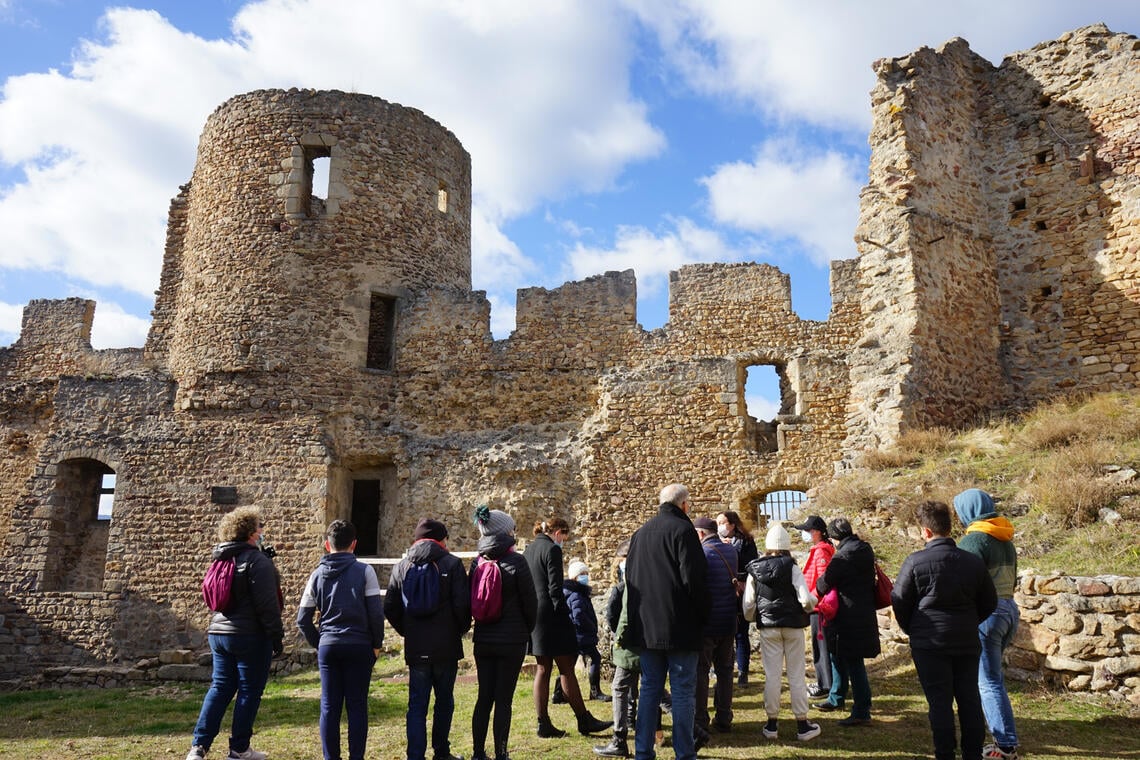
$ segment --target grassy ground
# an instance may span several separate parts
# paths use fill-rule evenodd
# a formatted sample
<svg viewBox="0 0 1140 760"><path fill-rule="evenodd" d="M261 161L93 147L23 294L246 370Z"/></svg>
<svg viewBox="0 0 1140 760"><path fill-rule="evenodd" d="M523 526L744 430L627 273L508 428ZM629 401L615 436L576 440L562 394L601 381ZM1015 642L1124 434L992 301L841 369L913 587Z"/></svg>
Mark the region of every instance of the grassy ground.
<svg viewBox="0 0 1140 760"><path fill-rule="evenodd" d="M185 754L205 686L197 685L131 689L29 692L0 695L0 758L90 758L96 760L181 759ZM925 707L908 657L882 658L871 664L875 722L872 727L843 729L835 725L843 715L813 713L824 730L820 737L804 744L795 741L785 691L780 740L768 741L760 733L764 718L761 688L756 684L736 693L734 730L728 735L714 735L714 742L700 753L702 758L856 758L899 760L932 756ZM1136 716L1079 697L1013 684L1012 697L1025 755L1037 759L1140 758ZM314 671L272 680L263 700L254 745L275 760L319 759L321 755L318 735L319 681ZM406 685L398 679L403 664L390 657L378 663L371 698L369 759L403 759ZM534 734L534 716L528 677L524 675L516 692L511 750L517 760L542 756L547 760L593 758L590 747L609 738L586 738L573 733L563 740L539 740ZM458 686L452 751L470 757L470 717L476 686L468 676ZM552 706L554 724L572 731L574 721L568 706ZM221 735L210 757L225 757L225 734ZM609 717L609 705L590 702L594 714ZM672 750L662 749L658 755L672 758Z"/></svg>

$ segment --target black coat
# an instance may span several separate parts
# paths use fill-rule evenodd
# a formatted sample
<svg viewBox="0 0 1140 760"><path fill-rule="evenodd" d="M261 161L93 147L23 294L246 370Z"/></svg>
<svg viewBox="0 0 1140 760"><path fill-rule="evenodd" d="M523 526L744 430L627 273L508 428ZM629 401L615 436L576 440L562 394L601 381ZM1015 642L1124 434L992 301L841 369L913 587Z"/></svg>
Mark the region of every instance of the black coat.
<svg viewBox="0 0 1140 760"><path fill-rule="evenodd" d="M824 627L831 653L836 656L870 658L878 656L881 650L875 601L875 568L874 551L868 543L853 535L842 540L824 574L816 583L820 598L834 588L839 597L839 609L834 619Z"/></svg>
<svg viewBox="0 0 1140 760"><path fill-rule="evenodd" d="M530 638L530 653L539 656L552 656L577 655L578 648L574 625L570 616L570 610L563 591L562 549L547 534L538 534L527 546L523 554L534 582L537 600L537 621Z"/></svg>
<svg viewBox="0 0 1140 760"><path fill-rule="evenodd" d="M514 551L515 539L507 534L492 534L479 539L477 550L481 556L497 561L500 568L502 580L502 614L499 620L490 623L474 622L472 641L477 645L522 645L528 641L537 618L537 602L534 584L526 561L521 554ZM474 558L468 573L469 582L473 575L473 569L479 558Z"/></svg>
<svg viewBox="0 0 1140 760"><path fill-rule="evenodd" d="M270 557L248 542L226 542L215 547L213 554L214 560L234 558L235 568L232 584L232 600L228 610L215 612L207 629L207 634L224 635L248 635L263 636L271 642L283 642L284 630L278 593L279 587L278 575Z"/></svg>
<svg viewBox="0 0 1140 760"><path fill-rule="evenodd" d="M409 550L406 557L392 571L384 601L384 613L387 620L404 638L404 655L407 664L445 663L457 661L463 657L461 637L469 630L471 623L469 582L461 561L433 540L423 540L415 543ZM410 565L435 562L441 576L441 607L431 616L417 617L405 614L402 592L403 583Z"/></svg>
<svg viewBox="0 0 1140 760"><path fill-rule="evenodd" d="M993 582L983 561L976 556L957 547L949 537L930 540L925 548L908 556L902 566L892 592L892 606L899 625L909 636L912 649L934 649L950 654L967 654L981 651L977 628L996 608L997 597Z"/></svg>
<svg viewBox="0 0 1140 760"><path fill-rule="evenodd" d="M658 650L699 651L702 647L704 626L709 617L710 603L707 592L707 564L699 539L690 519L680 508L670 503L660 505L658 513L632 535L626 568L626 587L629 630L627 640L631 647Z"/></svg>

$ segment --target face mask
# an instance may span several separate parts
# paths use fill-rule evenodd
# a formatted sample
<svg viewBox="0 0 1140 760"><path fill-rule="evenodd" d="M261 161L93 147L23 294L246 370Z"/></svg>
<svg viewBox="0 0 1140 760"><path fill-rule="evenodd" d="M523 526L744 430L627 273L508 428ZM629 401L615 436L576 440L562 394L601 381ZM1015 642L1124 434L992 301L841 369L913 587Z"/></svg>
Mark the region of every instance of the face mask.
<svg viewBox="0 0 1140 760"><path fill-rule="evenodd" d="M577 581L583 585L589 585L589 574L581 574L577 577Z"/></svg>
<svg viewBox="0 0 1140 760"><path fill-rule="evenodd" d="M622 559L619 563L619 567L620 571L624 573L626 568L626 561Z"/></svg>
<svg viewBox="0 0 1140 760"><path fill-rule="evenodd" d="M802 540L806 543L811 543L812 539L812 534L807 531L801 531L801 536Z"/></svg>
<svg viewBox="0 0 1140 760"><path fill-rule="evenodd" d="M728 538L731 534L731 526L726 525L718 527L718 535L722 538Z"/></svg>

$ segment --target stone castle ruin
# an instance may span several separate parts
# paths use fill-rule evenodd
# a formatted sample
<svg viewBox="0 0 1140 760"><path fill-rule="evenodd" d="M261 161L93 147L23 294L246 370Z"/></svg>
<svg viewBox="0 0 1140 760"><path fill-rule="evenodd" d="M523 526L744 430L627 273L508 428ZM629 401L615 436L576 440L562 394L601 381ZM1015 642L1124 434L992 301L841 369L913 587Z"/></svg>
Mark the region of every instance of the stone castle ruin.
<svg viewBox="0 0 1140 760"><path fill-rule="evenodd" d="M650 332L637 325L633 273L611 272L556 288L518 291L517 327L508 339L492 339L489 300L471 287L469 156L455 135L420 112L364 95L322 91L258 91L231 98L207 119L192 177L171 202L162 276L145 347L92 351L89 341L95 303L79 299L28 302L17 342L0 350L0 552L0 681L87 667L100 683L140 678L136 663L165 650L202 648L207 615L198 589L219 516L239 503L263 507L291 613L330 519L350 518L362 529L360 553L386 557L402 554L418 517L433 514L450 524L453 548L473 548L472 510L484 502L513 513L524 536L532 521L554 514L571 518L584 559L600 572L623 533L652 514L660 485L685 481L702 513L731 508L752 515L767 492L819 485L861 450L888 445L909 428L959 424L1065 392L1135 388L1140 370L1140 39L1093 25L991 65L960 40L875 64L871 168L855 236L860 256L831 266L832 311L827 321L803 321L792 311L788 276L764 264L694 265L671 274L669 323ZM751 366L774 366L781 382L781 412L770 422L747 415L743 382ZM328 159L328 197L312 195L313 162Z"/></svg>

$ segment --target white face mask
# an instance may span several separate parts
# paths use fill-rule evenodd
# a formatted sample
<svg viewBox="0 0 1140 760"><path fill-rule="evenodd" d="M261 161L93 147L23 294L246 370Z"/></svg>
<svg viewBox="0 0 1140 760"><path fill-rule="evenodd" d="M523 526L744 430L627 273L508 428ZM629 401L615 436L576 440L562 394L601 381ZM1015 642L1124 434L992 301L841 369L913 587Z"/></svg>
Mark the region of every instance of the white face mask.
<svg viewBox="0 0 1140 760"><path fill-rule="evenodd" d="M624 573L626 568L626 561L622 559L619 563L619 569L620 569L622 573Z"/></svg>
<svg viewBox="0 0 1140 760"><path fill-rule="evenodd" d="M577 581L583 585L589 585L589 574L581 574L577 577Z"/></svg>
<svg viewBox="0 0 1140 760"><path fill-rule="evenodd" d="M723 525L718 527L718 535L722 538L728 538L731 534L732 530L731 526L727 525Z"/></svg>
<svg viewBox="0 0 1140 760"><path fill-rule="evenodd" d="M811 532L807 531L801 531L801 536L802 540L806 543L812 543L812 536Z"/></svg>

